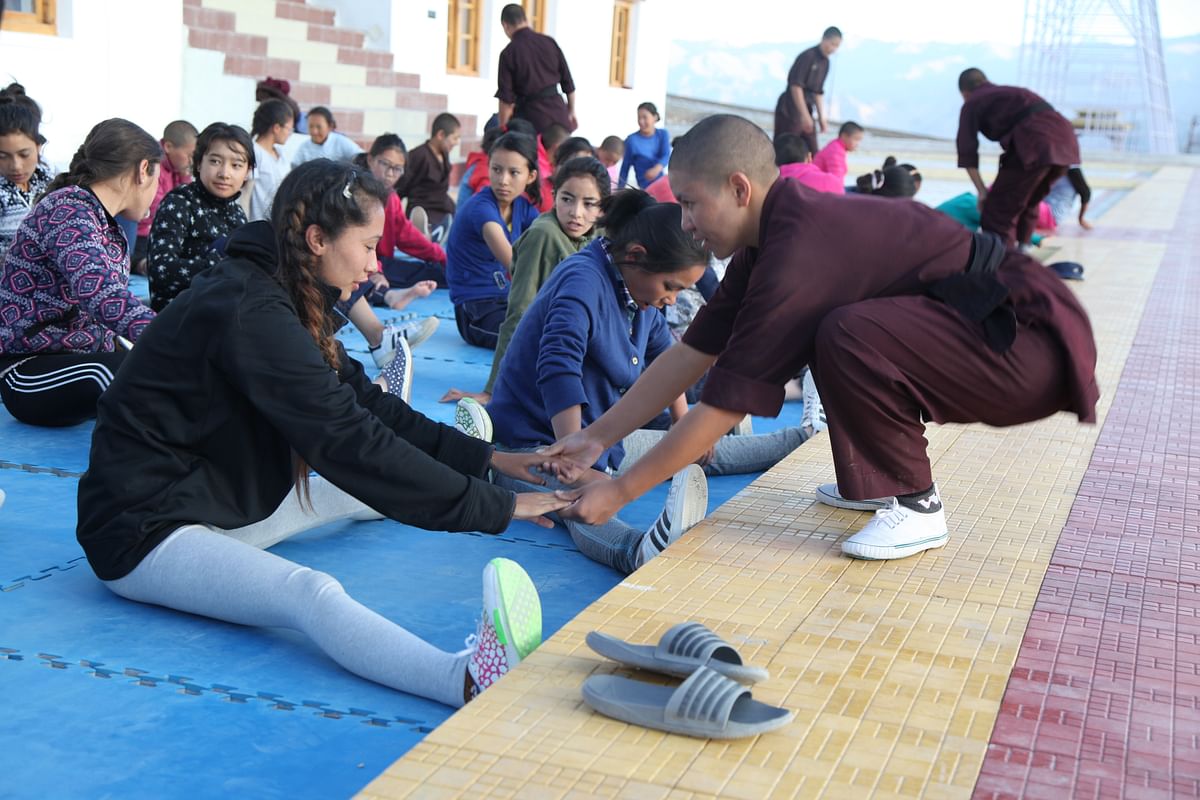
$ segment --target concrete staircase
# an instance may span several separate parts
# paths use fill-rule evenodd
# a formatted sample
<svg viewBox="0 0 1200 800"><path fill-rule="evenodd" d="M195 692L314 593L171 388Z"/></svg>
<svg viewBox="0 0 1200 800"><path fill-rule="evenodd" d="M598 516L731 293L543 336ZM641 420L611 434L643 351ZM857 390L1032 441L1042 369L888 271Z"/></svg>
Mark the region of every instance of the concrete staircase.
<svg viewBox="0 0 1200 800"><path fill-rule="evenodd" d="M389 131L399 134L410 148L425 142L434 115L447 109L447 97L420 91L421 76L394 71L392 53L365 49L365 34L336 25L336 12L301 0L184 0L184 21L190 48L224 54L224 74L257 81L269 76L290 81L291 95L304 110L320 104L329 107L337 120L338 130L367 149L375 136ZM455 113L463 123L464 139L460 151L465 154L476 148L476 117Z"/></svg>

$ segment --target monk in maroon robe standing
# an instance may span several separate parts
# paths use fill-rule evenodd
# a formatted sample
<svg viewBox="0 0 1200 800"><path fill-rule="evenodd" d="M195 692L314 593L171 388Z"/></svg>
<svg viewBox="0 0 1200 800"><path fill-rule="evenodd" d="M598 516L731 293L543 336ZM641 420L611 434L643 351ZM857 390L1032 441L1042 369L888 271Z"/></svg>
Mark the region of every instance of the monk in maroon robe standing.
<svg viewBox="0 0 1200 800"><path fill-rule="evenodd" d="M499 101L498 119L503 129L513 116L529 121L540 135L555 123L571 131L579 127L575 114L575 86L563 53L553 38L536 32L529 25L523 7L510 3L501 10L501 26L511 42L500 54L498 66L498 90L495 95ZM560 87L566 98L565 102L559 92Z"/></svg>
<svg viewBox="0 0 1200 800"><path fill-rule="evenodd" d="M959 76L959 88L964 100L957 135L958 166L966 169L980 196L981 230L994 232L1010 244L1029 245L1036 226L1039 202L1047 196L1053 183L1065 174L1069 167L1080 163L1079 145L1072 124L1035 93L1023 88L991 84L981 70L970 68ZM996 179L989 191L979 174L978 137L980 133L1003 147Z"/></svg>

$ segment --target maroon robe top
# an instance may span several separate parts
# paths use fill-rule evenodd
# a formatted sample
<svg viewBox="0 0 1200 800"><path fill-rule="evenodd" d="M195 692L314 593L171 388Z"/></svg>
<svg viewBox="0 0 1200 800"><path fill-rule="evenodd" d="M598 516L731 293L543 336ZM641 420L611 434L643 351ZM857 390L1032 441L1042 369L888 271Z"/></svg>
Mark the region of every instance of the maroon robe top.
<svg viewBox="0 0 1200 800"><path fill-rule="evenodd" d="M925 294L931 283L965 270L971 253L972 234L948 216L915 201L821 193L790 179L779 179L769 190L762 209L758 246L737 251L718 290L693 321L682 341L718 358L708 374L701 400L715 407L763 416L778 416L784 399L784 385L812 360L817 330L825 315L838 307L873 298ZM1094 421L1094 407L1099 395L1094 376L1096 352L1089 320L1073 294L1052 271L1013 250L1000 265L996 276L1009 290L1019 327L1032 324L1055 332L1073 366L1068 380L1072 410L1084 421ZM981 327L979 348L987 349Z"/></svg>
<svg viewBox="0 0 1200 800"><path fill-rule="evenodd" d="M402 198L407 198L407 209L422 207L427 211L441 214L450 213L455 210L455 206L448 193L451 166L448 157L439 157L427 142L409 151L405 172L396 185L396 193Z"/></svg>
<svg viewBox="0 0 1200 800"><path fill-rule="evenodd" d="M1013 155L1024 168L1077 165L1081 161L1077 137L1070 121L1051 108L1028 113L1029 107L1046 102L1040 96L1024 88L985 83L969 95L962 106L957 137L958 163L959 168L977 168L979 164L977 135L981 133L990 140L998 142L1006 153Z"/></svg>
<svg viewBox="0 0 1200 800"><path fill-rule="evenodd" d="M777 100L775 136L784 133L801 133L801 115L791 96L791 86L797 86L803 89L806 103L811 108L815 103L815 96L823 93L823 85L827 77L831 61L821 50L819 44L802 51L794 62L788 74L788 85Z"/></svg>
<svg viewBox="0 0 1200 800"><path fill-rule="evenodd" d="M495 95L500 101L516 105L515 115L530 121L540 133L556 122L573 131L566 104L554 87L560 86L564 95L575 91L575 86L564 55L554 39L526 27L515 31L510 42L500 54L498 66L498 89Z"/></svg>

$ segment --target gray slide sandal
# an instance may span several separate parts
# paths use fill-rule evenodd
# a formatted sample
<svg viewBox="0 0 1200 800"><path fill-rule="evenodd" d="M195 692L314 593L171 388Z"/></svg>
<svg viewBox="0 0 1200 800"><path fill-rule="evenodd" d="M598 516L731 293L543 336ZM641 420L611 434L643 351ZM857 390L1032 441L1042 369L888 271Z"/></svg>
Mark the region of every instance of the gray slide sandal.
<svg viewBox="0 0 1200 800"><path fill-rule="evenodd" d="M705 626L697 622L686 622L675 625L666 632L656 646L631 644L607 634L593 631L586 636L587 644L598 654L626 665L679 677L689 677L697 668L705 666L722 675L743 683L753 683L770 678L766 669L744 665L741 656L735 649Z"/></svg>
<svg viewBox="0 0 1200 800"><path fill-rule="evenodd" d="M730 739L748 737L772 731L789 723L793 718L793 712L753 700L748 688L705 667L699 667L678 687L650 684L615 675L593 675L584 682L582 692L585 702L598 712L621 721L668 732L709 739Z"/></svg>

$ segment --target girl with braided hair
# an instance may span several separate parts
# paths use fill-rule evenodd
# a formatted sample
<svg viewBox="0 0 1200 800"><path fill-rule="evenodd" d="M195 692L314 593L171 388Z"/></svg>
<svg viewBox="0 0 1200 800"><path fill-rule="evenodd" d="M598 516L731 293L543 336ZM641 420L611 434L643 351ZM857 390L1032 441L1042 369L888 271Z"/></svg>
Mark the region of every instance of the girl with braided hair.
<svg viewBox="0 0 1200 800"><path fill-rule="evenodd" d="M333 307L374 269L388 192L372 175L347 164L320 159L300 165L282 181L269 220L249 223L230 236L227 259L205 271L163 311L139 342L99 407L88 473L80 480L78 538L96 575L119 596L244 625L286 627L301 631L348 671L393 688L459 707L526 656L540 641L540 613L535 588L519 565L495 559L484 570L484 613L476 637L460 653L443 652L350 598L336 579L263 550L299 532L338 520L393 519L427 529L499 533L515 518L550 525L543 515L568 504L555 493L514 494L489 482L489 470L539 482L529 471L542 456L507 454L428 419L370 381L334 338Z"/></svg>
<svg viewBox="0 0 1200 800"><path fill-rule="evenodd" d="M50 182L45 193L19 225L0 271L0 396L10 414L24 423L47 426L73 425L94 416L98 397L110 384L126 353L118 343L137 340L155 315L128 288L130 261L128 242L115 218L118 214L134 220L146 217L157 187L161 148L152 135L124 119L109 119L94 126L73 158L69 170Z"/></svg>

